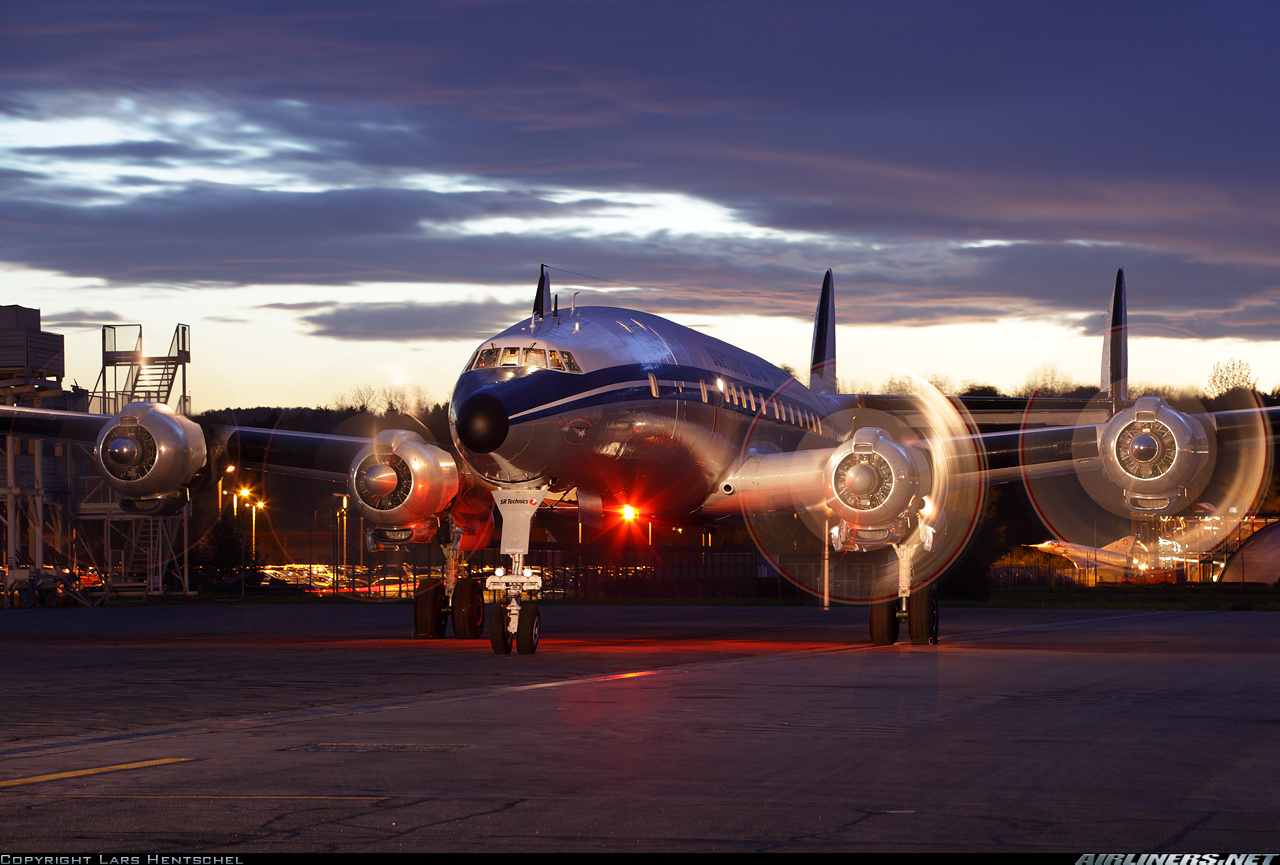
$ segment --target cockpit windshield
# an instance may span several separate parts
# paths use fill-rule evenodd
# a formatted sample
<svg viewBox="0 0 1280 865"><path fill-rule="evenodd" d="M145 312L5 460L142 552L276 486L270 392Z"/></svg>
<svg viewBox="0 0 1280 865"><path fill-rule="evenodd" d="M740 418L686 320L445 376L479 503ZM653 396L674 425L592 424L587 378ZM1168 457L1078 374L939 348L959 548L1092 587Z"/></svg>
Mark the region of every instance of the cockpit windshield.
<svg viewBox="0 0 1280 865"><path fill-rule="evenodd" d="M543 348L512 346L497 346L491 345L476 352L467 370L485 369L499 366L506 367L524 366L534 369L550 369L582 374L583 370L569 351Z"/></svg>

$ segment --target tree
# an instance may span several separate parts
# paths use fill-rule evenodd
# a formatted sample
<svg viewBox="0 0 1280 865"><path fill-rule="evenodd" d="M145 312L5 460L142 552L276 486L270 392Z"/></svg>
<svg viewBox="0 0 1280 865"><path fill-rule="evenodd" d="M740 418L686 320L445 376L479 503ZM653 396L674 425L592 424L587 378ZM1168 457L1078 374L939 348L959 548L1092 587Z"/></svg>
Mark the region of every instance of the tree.
<svg viewBox="0 0 1280 865"><path fill-rule="evenodd" d="M1254 390L1257 382L1257 377L1252 375L1250 367L1247 362L1237 359L1232 359L1228 361L1215 363L1208 380L1207 395L1211 397L1217 397L1235 389Z"/></svg>
<svg viewBox="0 0 1280 865"><path fill-rule="evenodd" d="M1073 395L1083 387L1072 379L1053 364L1045 364L1035 369L1028 377L1025 383L1015 391L1015 396L1022 397L1030 397L1038 393L1040 397Z"/></svg>
<svg viewBox="0 0 1280 865"><path fill-rule="evenodd" d="M1004 395L993 385L985 384L973 381L965 381L962 386L963 388L960 393L961 396L978 397L1000 397Z"/></svg>

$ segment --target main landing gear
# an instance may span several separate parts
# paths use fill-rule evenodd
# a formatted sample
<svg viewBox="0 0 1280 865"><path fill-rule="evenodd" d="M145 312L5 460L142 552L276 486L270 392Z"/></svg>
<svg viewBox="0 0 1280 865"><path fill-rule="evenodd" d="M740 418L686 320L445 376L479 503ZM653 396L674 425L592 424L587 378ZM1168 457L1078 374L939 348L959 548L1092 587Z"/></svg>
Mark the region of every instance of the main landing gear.
<svg viewBox="0 0 1280 865"><path fill-rule="evenodd" d="M922 550L931 550L936 530L921 523L919 535L910 542L893 545L898 559L898 599L871 604L869 610L870 635L873 645L891 645L897 641L901 623L906 621L912 644L917 645L936 645L938 638L938 625L939 619L936 587L933 583L912 591L914 558Z"/></svg>
<svg viewBox="0 0 1280 865"><path fill-rule="evenodd" d="M938 641L939 614L936 588L931 585L917 590L908 597L870 604L869 609L869 623L872 643L876 645L892 645L898 640L901 621L906 621L911 641L913 645L936 645Z"/></svg>
<svg viewBox="0 0 1280 865"><path fill-rule="evenodd" d="M444 637L447 622L452 618L454 634L458 639L477 639L482 636L484 613L483 591L479 579L467 578L456 578L452 592L448 592L445 580L426 580L420 584L415 594L414 614L416 638L439 639Z"/></svg>

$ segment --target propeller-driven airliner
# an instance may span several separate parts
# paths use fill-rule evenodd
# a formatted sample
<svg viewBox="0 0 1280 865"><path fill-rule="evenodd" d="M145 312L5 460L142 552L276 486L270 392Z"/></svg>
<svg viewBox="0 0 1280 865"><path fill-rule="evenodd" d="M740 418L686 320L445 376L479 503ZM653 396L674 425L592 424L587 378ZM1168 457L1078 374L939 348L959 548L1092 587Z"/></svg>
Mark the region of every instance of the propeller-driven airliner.
<svg viewBox="0 0 1280 865"><path fill-rule="evenodd" d="M1092 401L947 398L920 380L911 394L874 396L837 393L833 277L827 270L815 316L808 385L754 354L655 315L615 307L558 307L544 267L530 316L479 344L457 381L450 401L450 431L460 459L412 431L387 430L370 439L199 423L157 403L134 402L113 416L0 406L0 433L73 442L92 448L97 469L129 512L158 515L176 513L231 465L343 482L366 523L371 548L434 541L444 528L452 549L463 553L488 546L494 531L493 506L502 512L502 550L513 558L484 584L459 572L421 586L415 601L415 629L426 637L481 637L485 620L484 587L500 596L488 613L493 651L535 653L541 628L537 575L523 565L532 520L550 492L576 499L580 521L590 525L627 510L681 525L741 518L774 567L812 593L868 605L873 643L893 644L904 621L914 644L937 643L938 611L934 582L955 560L975 529L986 484L1023 481L1054 534L1055 508L1084 492L1090 508L1127 520L1165 516L1210 499L1221 514L1246 512L1269 471L1270 433L1266 411L1253 407L1218 413L1178 411L1157 397L1129 398L1124 273L1118 273L1105 335L1100 396Z"/></svg>

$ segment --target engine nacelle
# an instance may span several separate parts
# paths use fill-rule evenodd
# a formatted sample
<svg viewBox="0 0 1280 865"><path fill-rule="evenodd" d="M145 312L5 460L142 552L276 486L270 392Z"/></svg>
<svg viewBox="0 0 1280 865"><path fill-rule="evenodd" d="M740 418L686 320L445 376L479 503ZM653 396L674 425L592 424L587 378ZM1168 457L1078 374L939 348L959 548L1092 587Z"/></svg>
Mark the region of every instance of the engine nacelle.
<svg viewBox="0 0 1280 865"><path fill-rule="evenodd" d="M100 473L109 485L127 499L165 500L181 498L185 505L185 494L181 493L206 463L207 453L204 435L197 423L174 413L166 404L138 402L128 404L99 434L93 456ZM166 514L170 508L159 508Z"/></svg>
<svg viewBox="0 0 1280 865"><path fill-rule="evenodd" d="M1122 491L1124 507L1136 514L1162 515L1176 513L1203 490L1212 475L1214 454L1208 434L1199 419L1174 410L1158 397L1142 397L1131 407L1115 415L1101 430L1098 446L1104 477Z"/></svg>
<svg viewBox="0 0 1280 865"><path fill-rule="evenodd" d="M880 428L864 428L856 431L850 440L835 450L825 464L824 477L827 506L845 523L843 544L866 548L898 543L911 531L913 519L924 505L924 498L931 492L933 481L927 458L917 449L900 443Z"/></svg>
<svg viewBox="0 0 1280 865"><path fill-rule="evenodd" d="M412 527L443 511L459 491L459 474L453 457L445 450L427 443L416 433L400 430L385 430L376 436L371 447L354 458L348 479L348 491L362 517L378 526Z"/></svg>

